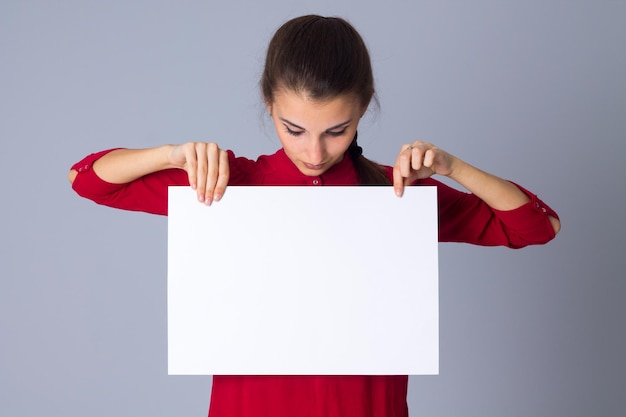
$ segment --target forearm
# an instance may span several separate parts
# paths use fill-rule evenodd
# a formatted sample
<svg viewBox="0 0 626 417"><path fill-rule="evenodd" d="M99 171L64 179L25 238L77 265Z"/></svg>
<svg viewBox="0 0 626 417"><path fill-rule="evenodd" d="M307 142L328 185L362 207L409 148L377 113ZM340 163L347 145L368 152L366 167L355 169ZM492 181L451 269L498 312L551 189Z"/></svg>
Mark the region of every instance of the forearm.
<svg viewBox="0 0 626 417"><path fill-rule="evenodd" d="M454 163L454 167L449 177L477 196L493 209L505 211L515 209L525 204L530 201L529 197L516 186L512 183L496 176L483 171L457 158Z"/></svg>
<svg viewBox="0 0 626 417"><path fill-rule="evenodd" d="M99 159L92 165L95 172L101 179L110 183L119 184L128 183L151 173L174 167L169 163L169 157L171 145L166 145L158 147L143 149L120 149L110 152Z"/></svg>

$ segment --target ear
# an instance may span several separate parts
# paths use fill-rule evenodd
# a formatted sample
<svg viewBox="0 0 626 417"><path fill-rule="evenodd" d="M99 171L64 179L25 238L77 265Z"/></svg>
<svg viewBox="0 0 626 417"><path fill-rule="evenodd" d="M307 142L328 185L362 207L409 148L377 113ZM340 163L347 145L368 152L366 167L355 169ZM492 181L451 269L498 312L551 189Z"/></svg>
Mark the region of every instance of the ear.
<svg viewBox="0 0 626 417"><path fill-rule="evenodd" d="M361 109L361 113L360 117L362 118L364 116L368 109L370 104L370 102L366 103L368 104L363 105Z"/></svg>
<svg viewBox="0 0 626 417"><path fill-rule="evenodd" d="M272 116L272 109L273 107L271 102L267 101L265 102L267 111L270 117Z"/></svg>

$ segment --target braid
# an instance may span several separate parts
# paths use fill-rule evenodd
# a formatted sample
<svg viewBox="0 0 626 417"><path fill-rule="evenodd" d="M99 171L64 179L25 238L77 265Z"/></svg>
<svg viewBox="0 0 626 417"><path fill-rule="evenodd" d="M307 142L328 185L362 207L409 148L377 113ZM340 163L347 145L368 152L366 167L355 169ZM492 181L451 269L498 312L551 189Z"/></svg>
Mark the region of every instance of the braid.
<svg viewBox="0 0 626 417"><path fill-rule="evenodd" d="M357 143L358 132L357 134L356 132L354 138L349 147L348 152L353 162L361 185L391 185L391 183L387 176L383 167L376 163L362 156L363 150Z"/></svg>

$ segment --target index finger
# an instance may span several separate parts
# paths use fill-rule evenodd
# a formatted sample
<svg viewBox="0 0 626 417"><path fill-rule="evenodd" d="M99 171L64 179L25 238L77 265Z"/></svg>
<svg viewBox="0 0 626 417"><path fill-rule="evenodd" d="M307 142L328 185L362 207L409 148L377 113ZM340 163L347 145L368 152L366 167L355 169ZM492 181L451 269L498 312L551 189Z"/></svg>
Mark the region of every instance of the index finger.
<svg viewBox="0 0 626 417"><path fill-rule="evenodd" d="M393 172L393 186L396 196L400 197L403 195L404 185L404 178L401 173L400 169L397 163L394 165Z"/></svg>
<svg viewBox="0 0 626 417"><path fill-rule="evenodd" d="M403 194L405 183L405 178L410 175L411 165L411 156L413 148L412 144L403 145L401 150L399 153L393 168L393 186L396 196L401 197ZM402 172L406 170L406 176Z"/></svg>

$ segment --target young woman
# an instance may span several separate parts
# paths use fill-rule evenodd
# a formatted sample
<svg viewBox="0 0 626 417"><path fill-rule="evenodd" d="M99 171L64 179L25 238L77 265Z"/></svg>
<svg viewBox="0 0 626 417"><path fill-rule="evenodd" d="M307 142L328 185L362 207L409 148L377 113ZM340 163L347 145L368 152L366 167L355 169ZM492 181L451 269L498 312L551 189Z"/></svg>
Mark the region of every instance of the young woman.
<svg viewBox="0 0 626 417"><path fill-rule="evenodd" d="M396 195L401 196L406 185L433 185L438 186L439 240L517 248L532 244L542 244L552 239L560 229L557 214L533 194L519 186L478 169L429 143L418 141L402 146L393 166L379 165L365 158L357 142L358 124L374 95L373 77L368 51L360 36L348 22L339 18L304 16L286 22L275 34L269 45L261 85L268 112L274 122L282 148L272 155L260 157L255 161L236 156L213 143L195 142L144 149L113 149L89 155L72 167L69 177L75 191L82 196L112 207L167 215L167 186L172 185L190 185L196 190L199 201L209 205L223 197L228 185L392 185ZM403 417L408 415L406 400L408 376L214 376L209 417L352 416ZM459 191L430 178L434 174L447 176L467 189L469 193Z"/></svg>

